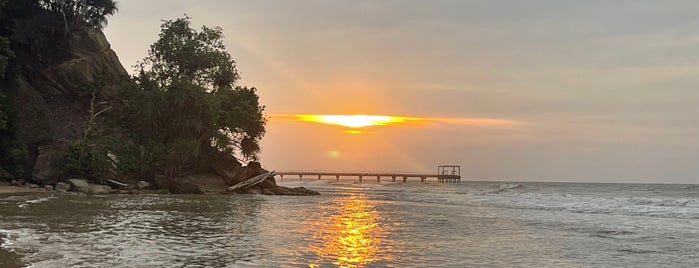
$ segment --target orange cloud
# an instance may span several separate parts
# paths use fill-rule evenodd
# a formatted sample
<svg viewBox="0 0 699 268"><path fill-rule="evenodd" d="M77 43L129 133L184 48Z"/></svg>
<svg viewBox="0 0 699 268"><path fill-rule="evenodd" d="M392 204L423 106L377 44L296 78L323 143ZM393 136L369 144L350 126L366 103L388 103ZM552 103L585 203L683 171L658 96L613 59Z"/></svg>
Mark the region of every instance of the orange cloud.
<svg viewBox="0 0 699 268"><path fill-rule="evenodd" d="M274 121L307 122L347 127L353 129L375 126L404 125L415 125L429 123L456 124L460 125L481 126L512 126L522 124L522 122L508 119L490 118L455 118L433 117L398 116L382 115L333 115L311 114L273 114L269 120ZM361 133L360 131L354 130L350 130L346 133Z"/></svg>

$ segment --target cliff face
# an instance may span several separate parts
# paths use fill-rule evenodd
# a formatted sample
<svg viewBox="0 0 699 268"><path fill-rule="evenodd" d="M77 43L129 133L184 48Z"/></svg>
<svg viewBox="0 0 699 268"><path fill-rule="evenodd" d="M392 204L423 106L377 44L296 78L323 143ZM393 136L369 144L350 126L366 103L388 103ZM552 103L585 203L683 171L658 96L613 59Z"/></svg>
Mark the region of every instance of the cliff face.
<svg viewBox="0 0 699 268"><path fill-rule="evenodd" d="M97 101L108 100L128 79L128 74L120 62L101 31L91 28L83 28L70 31L56 46L35 43L31 38L24 38L28 56L32 58L24 63L22 67L22 74L18 79L14 92L14 101L17 105L17 140L28 147L31 177L38 183L54 183L61 160L67 146L74 142L82 136L83 125L88 115L91 101L95 92ZM47 46L52 48L50 54L43 51Z"/></svg>

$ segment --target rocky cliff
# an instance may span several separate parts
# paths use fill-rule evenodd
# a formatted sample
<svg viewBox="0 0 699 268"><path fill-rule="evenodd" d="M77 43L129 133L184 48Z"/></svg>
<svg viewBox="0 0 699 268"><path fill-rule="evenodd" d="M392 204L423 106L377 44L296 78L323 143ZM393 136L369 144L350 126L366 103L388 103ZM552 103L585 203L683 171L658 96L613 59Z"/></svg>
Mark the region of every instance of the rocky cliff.
<svg viewBox="0 0 699 268"><path fill-rule="evenodd" d="M83 128L94 93L97 101L108 100L121 85L128 80L128 74L122 65L101 31L91 28L79 28L71 31L56 44L60 49L47 52L45 44L29 37L15 39L24 49L29 59L22 63L22 73L15 83L14 102L18 104L17 115L17 139L28 147L31 178L40 184L54 183L62 156L67 146L81 137Z"/></svg>

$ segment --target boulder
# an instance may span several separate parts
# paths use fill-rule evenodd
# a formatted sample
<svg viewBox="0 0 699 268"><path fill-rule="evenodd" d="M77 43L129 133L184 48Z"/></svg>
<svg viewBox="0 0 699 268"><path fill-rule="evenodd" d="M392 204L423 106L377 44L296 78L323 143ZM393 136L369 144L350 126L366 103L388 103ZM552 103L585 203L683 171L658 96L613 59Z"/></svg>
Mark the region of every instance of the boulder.
<svg viewBox="0 0 699 268"><path fill-rule="evenodd" d="M261 170L257 170L246 167L240 167L236 172L235 177L228 177L222 176L222 177L227 185L231 186L246 180L263 173Z"/></svg>
<svg viewBox="0 0 699 268"><path fill-rule="evenodd" d="M188 178L192 179L193 183L197 185L206 193L214 193L218 194L223 193L226 191L227 186L223 178L217 174L209 173L198 173L187 176Z"/></svg>
<svg viewBox="0 0 699 268"><path fill-rule="evenodd" d="M145 189L147 189L151 187L150 183L145 181L140 181L136 183L136 188L140 190Z"/></svg>
<svg viewBox="0 0 699 268"><path fill-rule="evenodd" d="M320 193L319 192L302 187L291 188L280 186L276 186L274 187L266 188L262 190L263 195L264 194L271 195L320 195Z"/></svg>
<svg viewBox="0 0 699 268"><path fill-rule="evenodd" d="M233 179L237 177L239 172L242 165L235 157L229 155L221 154L214 154L209 157L208 163L214 172L225 179L229 180Z"/></svg>
<svg viewBox="0 0 699 268"><path fill-rule="evenodd" d="M42 184L52 184L56 183L55 176L54 176L60 167L59 166L62 159L62 151L64 149L57 146L38 146L38 154L36 160L34 164L33 171L32 175L34 180Z"/></svg>
<svg viewBox="0 0 699 268"><path fill-rule="evenodd" d="M50 185L46 185L45 187L44 185L44 190L47 191L54 191L54 186Z"/></svg>
<svg viewBox="0 0 699 268"><path fill-rule="evenodd" d="M164 182L162 181L158 182L159 187L168 189L171 193L176 194L204 194L205 190L195 183L193 179L189 177L168 177Z"/></svg>
<svg viewBox="0 0 699 268"><path fill-rule="evenodd" d="M74 178L72 179L68 179L67 182L70 186L70 190L73 191L78 192L82 192L84 193L89 191L89 185L87 181L88 180L82 179Z"/></svg>
<svg viewBox="0 0 699 268"><path fill-rule="evenodd" d="M54 189L59 192L65 192L69 191L71 187L70 184L64 182L60 182L55 185Z"/></svg>
<svg viewBox="0 0 699 268"><path fill-rule="evenodd" d="M89 185L88 189L87 194L92 195L106 195L111 193L112 189L112 188L106 185L99 185L91 184L93 185Z"/></svg>
<svg viewBox="0 0 699 268"><path fill-rule="evenodd" d="M169 180L165 175L159 174L154 176L154 180L155 186L157 189L167 189L167 187Z"/></svg>
<svg viewBox="0 0 699 268"><path fill-rule="evenodd" d="M170 193L177 194L196 194L215 193L217 194L226 192L227 187L226 182L223 177L213 173L197 173L191 175L176 177L168 177L161 175L156 175L155 180L155 187L159 189L167 189Z"/></svg>

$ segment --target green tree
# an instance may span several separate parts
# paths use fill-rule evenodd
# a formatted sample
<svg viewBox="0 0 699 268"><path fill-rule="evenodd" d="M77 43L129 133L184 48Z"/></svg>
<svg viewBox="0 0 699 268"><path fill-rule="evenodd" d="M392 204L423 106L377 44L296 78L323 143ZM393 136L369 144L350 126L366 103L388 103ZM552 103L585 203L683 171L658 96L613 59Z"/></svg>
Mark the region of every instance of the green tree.
<svg viewBox="0 0 699 268"><path fill-rule="evenodd" d="M10 48L10 40L5 36L0 36L0 82L2 82L5 78L6 71L9 64L10 59L14 57L14 54ZM3 8L6 3L6 0L0 0L0 16L4 17L6 16L3 11ZM5 34L4 28L6 27L5 23L0 23L0 33Z"/></svg>
<svg viewBox="0 0 699 268"><path fill-rule="evenodd" d="M118 116L114 121L121 124L121 129L141 150L139 163L146 163L155 169L150 171L176 174L194 168L205 166L207 157L213 154L237 155L247 159L255 159L260 149L259 142L265 131L264 107L260 105L256 89L235 85L239 78L234 60L224 47L222 28L203 26L200 31L192 29L189 17L163 21L158 40L150 47L148 56L137 66L137 73L132 79L132 84L126 88L122 102L112 113Z"/></svg>
<svg viewBox="0 0 699 268"><path fill-rule="evenodd" d="M66 34L71 27L81 27L86 26L101 29L107 24L107 17L116 13L118 9L116 2L113 0L38 0L39 6L49 11L60 15L63 21Z"/></svg>

